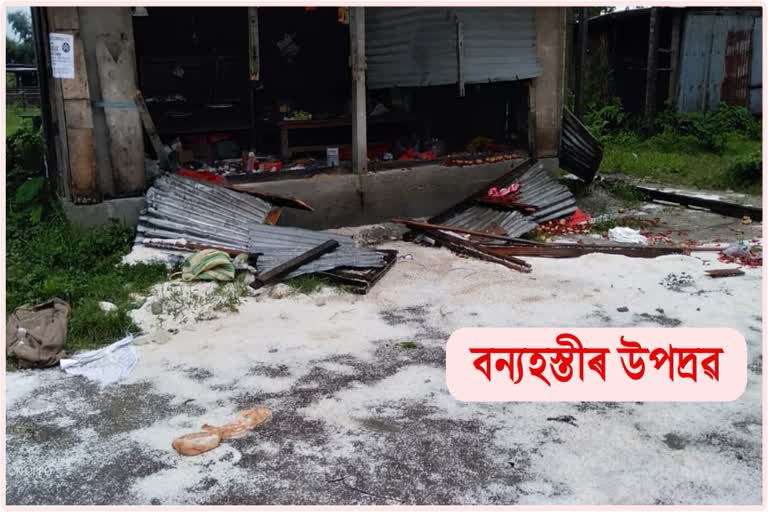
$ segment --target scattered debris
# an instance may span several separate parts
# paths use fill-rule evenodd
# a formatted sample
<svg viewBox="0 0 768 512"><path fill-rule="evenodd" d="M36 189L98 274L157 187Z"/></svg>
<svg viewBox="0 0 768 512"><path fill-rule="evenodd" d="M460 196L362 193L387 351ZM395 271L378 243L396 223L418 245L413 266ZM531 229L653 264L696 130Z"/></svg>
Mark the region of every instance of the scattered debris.
<svg viewBox="0 0 768 512"><path fill-rule="evenodd" d="M125 378L131 372L138 362L138 353L133 344L134 339L131 334L124 338L106 347L96 350L81 353L70 359L61 359L60 364L61 369L69 374L80 375L96 382L102 386L113 384Z"/></svg>
<svg viewBox="0 0 768 512"><path fill-rule="evenodd" d="M429 223L447 225L477 231L493 231L508 237L518 237L536 228L539 224L570 215L576 211L575 198L568 188L556 181L544 168L542 164L529 159L515 167L508 173L445 211L429 219ZM535 211L529 215L507 208L500 208L478 200L487 200L487 191L493 188L499 189L508 188L514 184L520 185L516 198L517 202L535 207Z"/></svg>
<svg viewBox="0 0 768 512"><path fill-rule="evenodd" d="M24 305L13 311L8 321L6 329L6 356L15 358L20 368L42 368L56 365L65 354L64 347L66 340L68 321L71 309L67 303L59 299L55 298L40 304L34 305Z"/></svg>
<svg viewBox="0 0 768 512"><path fill-rule="evenodd" d="M548 417L546 421L554 421L559 422L566 423L575 427L578 427L575 416L569 415L562 415L560 416L552 417Z"/></svg>
<svg viewBox="0 0 768 512"><path fill-rule="evenodd" d="M170 251L190 251L211 250L220 251L234 257L242 253L249 255L248 260L259 274L271 272L328 240L335 240L337 247L293 269L283 277L290 278L309 273L359 271L364 273L391 268L388 252L358 247L351 238L335 234L290 227L280 227L268 224L270 213L274 211L273 196L236 191L222 186L173 175L166 175L157 179L154 185L147 193L147 209L140 217L135 244ZM312 208L294 198L278 198L288 207ZM364 278L368 282L357 290L368 291L371 280ZM374 281L381 277L376 271L368 277L378 276Z"/></svg>
<svg viewBox="0 0 768 512"><path fill-rule="evenodd" d="M684 287L685 289L694 285L694 280L692 276L686 272L682 272L678 275L673 273L668 274L659 284L672 291L682 292ZM657 311L663 314L663 310L657 308Z"/></svg>
<svg viewBox="0 0 768 512"><path fill-rule="evenodd" d="M751 245L748 241L742 241L734 243L724 249L718 259L723 263L737 263L743 266L756 268L762 266L762 247L755 243L755 239Z"/></svg>
<svg viewBox="0 0 768 512"><path fill-rule="evenodd" d="M557 220L553 220L542 224L536 228L536 232L544 235L548 237L569 234L580 234L589 233L592 228L590 222L592 218L590 215L577 208L575 212L569 217Z"/></svg>

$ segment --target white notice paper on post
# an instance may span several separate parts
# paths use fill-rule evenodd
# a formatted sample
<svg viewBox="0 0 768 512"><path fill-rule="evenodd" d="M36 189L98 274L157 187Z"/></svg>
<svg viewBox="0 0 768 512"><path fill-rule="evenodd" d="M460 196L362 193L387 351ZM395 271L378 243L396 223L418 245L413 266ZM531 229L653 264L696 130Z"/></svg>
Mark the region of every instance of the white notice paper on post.
<svg viewBox="0 0 768 512"><path fill-rule="evenodd" d="M52 72L54 78L74 79L75 75L73 34L51 33L49 35Z"/></svg>

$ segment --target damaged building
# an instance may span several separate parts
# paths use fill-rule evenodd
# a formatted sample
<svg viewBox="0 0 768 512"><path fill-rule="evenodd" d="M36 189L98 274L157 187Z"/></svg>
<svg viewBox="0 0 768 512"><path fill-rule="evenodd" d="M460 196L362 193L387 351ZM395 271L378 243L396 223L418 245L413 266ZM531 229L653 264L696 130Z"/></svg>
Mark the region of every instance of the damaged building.
<svg viewBox="0 0 768 512"><path fill-rule="evenodd" d="M364 7L205 7L35 7L33 13L43 90L45 136L50 143L47 161L49 175L71 218L88 225L115 218L135 224L145 204L144 194L164 168L238 186L241 190L301 198L315 210L287 209L280 223L313 229L370 223L397 217L429 217L449 207L530 157L549 172L560 167L565 47L565 8L552 7L458 8ZM589 168L589 155L575 158L577 166ZM566 147L578 151L579 138Z"/></svg>

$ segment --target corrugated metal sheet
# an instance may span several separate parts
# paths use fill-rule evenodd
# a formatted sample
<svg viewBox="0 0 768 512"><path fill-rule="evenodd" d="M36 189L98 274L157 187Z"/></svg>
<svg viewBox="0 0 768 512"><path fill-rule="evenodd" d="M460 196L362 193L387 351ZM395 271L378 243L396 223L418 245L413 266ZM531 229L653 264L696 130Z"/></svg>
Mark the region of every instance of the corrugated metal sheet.
<svg viewBox="0 0 768 512"><path fill-rule="evenodd" d="M291 273L289 277L343 267L367 268L385 266L383 254L371 250L357 247L351 238L324 232L263 224L267 213L273 206L258 198L194 180L168 174L157 179L146 195L147 205L146 211L140 216L136 243L141 243L145 238L174 240L183 239L190 242L215 246L253 253L261 253L257 261L258 271L263 272L299 255L329 239L337 240L340 245L336 250L308 263Z"/></svg>
<svg viewBox="0 0 768 512"><path fill-rule="evenodd" d="M536 228L538 224L570 215L576 210L575 198L568 188L556 181L543 167L542 163L537 163L528 168L524 168L521 172L511 173L508 177L493 183L494 187L506 187L514 183L520 183L520 196L518 202L533 205L539 209L532 215L527 216L517 211L506 210L475 204L446 214L442 214L430 219L431 223L451 226L478 231L486 231L502 228L508 237L518 237Z"/></svg>
<svg viewBox="0 0 768 512"><path fill-rule="evenodd" d="M480 8L457 8L453 10L461 23L464 37L464 77L466 83L476 83L519 80L536 77L542 72L536 56L536 39L534 9L522 7L498 8Z"/></svg>
<svg viewBox="0 0 768 512"><path fill-rule="evenodd" d="M755 21L752 40L752 52L750 78L750 111L755 114L762 114L762 21L762 17L757 17Z"/></svg>
<svg viewBox="0 0 768 512"><path fill-rule="evenodd" d="M368 7L366 11L366 36L367 86L372 89L400 86L423 86L453 84L458 82L457 21L461 21L464 41L464 79L466 83L480 83L492 81L509 81L530 78L540 75L541 69L536 57L534 10L530 8L441 8L433 7L410 8L398 7L390 8Z"/></svg>
<svg viewBox="0 0 768 512"><path fill-rule="evenodd" d="M706 13L698 14L690 13L685 19L679 82L678 110L683 112L700 111L714 109L722 100L732 104L748 106L749 94L750 57L756 17L746 14L733 14L721 15Z"/></svg>
<svg viewBox="0 0 768 512"><path fill-rule="evenodd" d="M571 111L564 107L563 112L563 124L559 159L561 168L569 171L588 183L592 181L599 167L603 157L603 147Z"/></svg>

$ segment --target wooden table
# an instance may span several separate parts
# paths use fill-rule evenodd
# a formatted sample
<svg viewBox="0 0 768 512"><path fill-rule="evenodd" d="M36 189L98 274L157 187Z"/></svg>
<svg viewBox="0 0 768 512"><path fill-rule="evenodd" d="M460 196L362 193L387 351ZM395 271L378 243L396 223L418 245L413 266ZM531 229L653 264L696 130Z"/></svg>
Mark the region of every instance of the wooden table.
<svg viewBox="0 0 768 512"><path fill-rule="evenodd" d="M281 158L288 161L294 152L319 151L325 150L330 145L290 145L290 132L297 130L312 130L343 127L352 127L352 118L335 118L337 119L298 120L280 121L275 124L280 131L281 149ZM407 124L418 123L422 126L425 137L429 137L431 130L429 117L421 114L389 113L376 116L369 116L367 122L369 126L392 124Z"/></svg>

